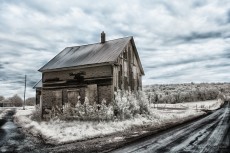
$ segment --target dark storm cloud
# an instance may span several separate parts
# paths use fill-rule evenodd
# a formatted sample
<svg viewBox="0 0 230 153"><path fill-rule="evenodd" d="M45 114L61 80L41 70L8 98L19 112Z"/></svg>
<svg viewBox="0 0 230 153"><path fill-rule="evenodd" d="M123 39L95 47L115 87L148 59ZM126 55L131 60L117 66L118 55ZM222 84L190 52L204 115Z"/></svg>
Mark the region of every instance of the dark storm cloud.
<svg viewBox="0 0 230 153"><path fill-rule="evenodd" d="M176 66L190 64L202 62L206 62L206 63L210 62L214 62L220 60L221 60L228 63L228 58L230 58L230 52L225 52L222 54L214 55L210 55L194 57L189 57L186 59L179 59L175 61L170 60L162 62L163 63L155 63L146 65L145 68L148 69L164 67ZM218 65L221 67L222 66L229 66L228 64L224 64L220 65L222 64ZM218 66L217 64L216 66Z"/></svg>
<svg viewBox="0 0 230 153"><path fill-rule="evenodd" d="M0 69L3 69L4 68L3 64L0 63Z"/></svg>
<svg viewBox="0 0 230 153"><path fill-rule="evenodd" d="M74 38L70 40L71 42L76 44L77 41L78 45L76 46L80 45L84 45L94 43L96 42L92 42L92 39L91 42L78 38ZM68 47L70 47L69 45Z"/></svg>
<svg viewBox="0 0 230 153"><path fill-rule="evenodd" d="M5 45L13 46L11 47L15 49L13 50L15 51L7 52L7 54L16 55L14 56L19 56L20 54L18 51L19 47L20 49L23 48L32 49L34 51L47 50L46 48L38 47L37 47L33 44L29 42L21 42L17 40L10 40L4 39L0 39L1 43L3 43Z"/></svg>
<svg viewBox="0 0 230 153"><path fill-rule="evenodd" d="M224 63L220 64L209 64L204 67L209 68L217 68L222 67L220 68L226 67L230 67L230 63Z"/></svg>
<svg viewBox="0 0 230 153"><path fill-rule="evenodd" d="M2 73L5 68L9 63L10 62L0 62L0 73L2 70Z"/></svg>
<svg viewBox="0 0 230 153"><path fill-rule="evenodd" d="M17 46L28 47L29 45L28 44L24 42L20 42L16 40L7 40L6 38L2 39L4 38L0 39L0 40L3 44L14 45L16 47Z"/></svg>
<svg viewBox="0 0 230 153"><path fill-rule="evenodd" d="M230 8L227 12L227 22L229 25L230 21Z"/></svg>
<svg viewBox="0 0 230 153"><path fill-rule="evenodd" d="M224 58L228 58L226 59L230 60L230 48L228 49L222 54L220 55Z"/></svg>
<svg viewBox="0 0 230 153"><path fill-rule="evenodd" d="M222 37L222 33L220 32L208 32L202 33L192 32L192 33L186 36L180 36L175 39L177 39L182 40L186 42L188 42L196 40L209 39L216 38L220 38Z"/></svg>
<svg viewBox="0 0 230 153"><path fill-rule="evenodd" d="M30 49L35 51L39 51L43 50L44 51L49 51L45 48L43 48L41 47L42 48L36 47L27 47Z"/></svg>
<svg viewBox="0 0 230 153"><path fill-rule="evenodd" d="M193 6L196 8L197 7L201 7L207 4L207 1L205 0L199 1L201 0L196 0L193 2Z"/></svg>
<svg viewBox="0 0 230 153"><path fill-rule="evenodd" d="M169 66L182 65L193 63L197 62L210 60L214 58L215 57L206 57L208 58L202 57L204 58L193 58L181 60L173 61L175 62L170 61L160 64L156 64L152 63L154 64L152 65L145 66L145 68L156 68Z"/></svg>
<svg viewBox="0 0 230 153"><path fill-rule="evenodd" d="M27 83L28 86L30 87L34 87L34 86L37 82L33 80L29 80Z"/></svg>
<svg viewBox="0 0 230 153"><path fill-rule="evenodd" d="M230 53L227 53L225 57L230 59Z"/></svg>
<svg viewBox="0 0 230 153"><path fill-rule="evenodd" d="M1 72L0 70L0 74L1 76L0 81L8 82L9 84L14 85L15 89L19 89L23 87L25 82L25 74L11 71L12 72ZM35 72L35 71L28 70L27 72L26 70L27 78L27 86L30 88L32 88L36 82L36 79L37 77L34 78L32 74L36 73Z"/></svg>
<svg viewBox="0 0 230 153"><path fill-rule="evenodd" d="M159 79L165 78L163 79L173 78L183 75L185 75L186 72L184 71L179 71L175 72L166 74L162 74L157 76L151 77L148 79L154 79L152 80Z"/></svg>
<svg viewBox="0 0 230 153"><path fill-rule="evenodd" d="M1 78L0 76L0 81L5 81L6 80L5 77L7 76L5 76L3 71L0 69L0 74Z"/></svg>
<svg viewBox="0 0 230 153"><path fill-rule="evenodd" d="M19 3L22 7L23 6L34 11L36 11L40 13L45 14L47 16L57 16L61 14L64 14L69 11L69 7L65 7L65 4L61 5L62 4L58 5L59 3L60 2L55 2L55 3L43 0L36 1L36 0L35 1L27 0L22 1L16 0L12 0L11 3L16 4L18 5ZM63 9L58 8L54 8L58 6L62 8Z"/></svg>

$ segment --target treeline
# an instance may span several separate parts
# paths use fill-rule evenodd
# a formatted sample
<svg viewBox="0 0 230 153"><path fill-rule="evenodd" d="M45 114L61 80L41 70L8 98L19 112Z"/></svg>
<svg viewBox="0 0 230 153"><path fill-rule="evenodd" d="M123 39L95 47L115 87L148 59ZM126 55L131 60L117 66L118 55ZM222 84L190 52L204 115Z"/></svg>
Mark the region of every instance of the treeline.
<svg viewBox="0 0 230 153"><path fill-rule="evenodd" d="M150 85L144 86L144 90L148 96L150 103L178 103L189 102L198 101L213 100L219 98L217 97L222 98L230 92L230 83L202 83L198 84L192 83L188 83L184 84L174 84L154 85Z"/></svg>
<svg viewBox="0 0 230 153"><path fill-rule="evenodd" d="M5 96L0 96L0 107L19 107L23 106L23 101L21 97L16 94L11 97L7 98L3 97ZM25 105L30 106L34 106L35 104L35 97L30 97L26 99L25 104Z"/></svg>

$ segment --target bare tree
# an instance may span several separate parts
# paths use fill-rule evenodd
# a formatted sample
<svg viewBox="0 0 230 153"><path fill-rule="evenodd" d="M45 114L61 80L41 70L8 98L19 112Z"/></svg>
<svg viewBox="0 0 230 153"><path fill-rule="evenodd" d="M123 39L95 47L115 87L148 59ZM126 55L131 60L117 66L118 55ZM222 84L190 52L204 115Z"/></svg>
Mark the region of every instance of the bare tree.
<svg viewBox="0 0 230 153"><path fill-rule="evenodd" d="M23 102L22 98L20 97L16 94L14 96L9 98L9 100L12 104L14 106L18 107L22 106Z"/></svg>
<svg viewBox="0 0 230 153"><path fill-rule="evenodd" d="M36 101L36 98L34 97L31 97L27 98L25 102L27 106L34 106Z"/></svg>
<svg viewBox="0 0 230 153"><path fill-rule="evenodd" d="M154 94L158 95L158 97L154 99L156 103L175 103L188 102L197 101L212 100L218 98L219 92L220 92L225 95L230 92L230 83L202 83L196 84L192 82L193 83L177 84L172 84L158 85L160 84L152 85L147 85L144 89L147 93L151 93L153 95L152 91Z"/></svg>
<svg viewBox="0 0 230 153"><path fill-rule="evenodd" d="M3 101L5 99L4 96L0 96L0 101Z"/></svg>

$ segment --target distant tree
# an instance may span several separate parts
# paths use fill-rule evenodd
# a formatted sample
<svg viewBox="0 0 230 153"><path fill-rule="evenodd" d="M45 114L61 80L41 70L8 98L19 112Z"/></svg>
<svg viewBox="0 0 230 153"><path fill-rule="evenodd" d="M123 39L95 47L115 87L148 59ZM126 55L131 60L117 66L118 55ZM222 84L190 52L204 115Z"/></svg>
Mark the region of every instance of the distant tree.
<svg viewBox="0 0 230 153"><path fill-rule="evenodd" d="M16 93L14 96L9 98L9 100L12 104L13 106L18 107L22 106L23 102L24 101L20 98L22 97L19 97Z"/></svg>
<svg viewBox="0 0 230 153"><path fill-rule="evenodd" d="M11 107L12 106L8 98L1 101L3 103L2 106L5 107Z"/></svg>
<svg viewBox="0 0 230 153"><path fill-rule="evenodd" d="M151 102L164 103L173 103L188 102L197 101L212 100L221 97L220 93L219 92L226 96L230 93L230 83L210 83L212 84L206 83L201 83L197 84L192 82L191 83L177 84L172 84L158 85L160 84L146 86L147 90L143 90L148 93L154 91L154 94L150 93L152 94ZM156 97L152 96L156 94Z"/></svg>
<svg viewBox="0 0 230 153"><path fill-rule="evenodd" d="M5 99L4 96L0 96L0 101L3 101Z"/></svg>
<svg viewBox="0 0 230 153"><path fill-rule="evenodd" d="M35 104L36 98L34 97L31 97L27 98L25 102L27 106L34 106Z"/></svg>

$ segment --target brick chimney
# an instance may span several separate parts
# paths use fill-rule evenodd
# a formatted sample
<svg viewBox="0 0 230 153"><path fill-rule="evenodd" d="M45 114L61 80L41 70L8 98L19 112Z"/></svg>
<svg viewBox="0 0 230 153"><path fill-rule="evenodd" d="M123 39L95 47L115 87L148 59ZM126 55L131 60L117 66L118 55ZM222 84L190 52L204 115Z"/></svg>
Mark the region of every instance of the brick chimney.
<svg viewBox="0 0 230 153"><path fill-rule="evenodd" d="M101 43L105 43L106 39L106 33L105 35L104 31L102 31L101 36Z"/></svg>

